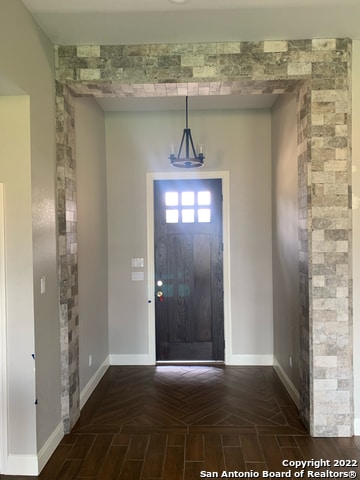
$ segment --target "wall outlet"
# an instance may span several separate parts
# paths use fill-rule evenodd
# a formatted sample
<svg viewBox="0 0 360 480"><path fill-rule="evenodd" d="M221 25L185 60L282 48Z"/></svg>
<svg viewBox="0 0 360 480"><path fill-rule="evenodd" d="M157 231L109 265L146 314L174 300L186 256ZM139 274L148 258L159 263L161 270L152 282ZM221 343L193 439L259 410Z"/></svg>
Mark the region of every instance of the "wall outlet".
<svg viewBox="0 0 360 480"><path fill-rule="evenodd" d="M93 366L92 365L92 356L90 353L89 358L89 367Z"/></svg>
<svg viewBox="0 0 360 480"><path fill-rule="evenodd" d="M40 293L43 294L46 292L46 277L44 276L42 276L40 280Z"/></svg>

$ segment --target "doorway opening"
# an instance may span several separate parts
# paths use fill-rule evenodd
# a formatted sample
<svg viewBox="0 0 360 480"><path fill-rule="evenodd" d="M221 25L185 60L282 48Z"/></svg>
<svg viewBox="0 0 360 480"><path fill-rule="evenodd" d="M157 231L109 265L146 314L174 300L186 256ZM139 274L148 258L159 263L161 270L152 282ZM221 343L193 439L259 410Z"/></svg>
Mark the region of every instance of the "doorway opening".
<svg viewBox="0 0 360 480"><path fill-rule="evenodd" d="M154 204L155 288L156 361L224 361L223 261L222 224L222 190L221 179L192 180L155 180L154 185Z"/></svg>
<svg viewBox="0 0 360 480"><path fill-rule="evenodd" d="M230 334L229 293L228 228L228 172L198 172L189 174L173 173L158 174L147 173L148 224L149 294L149 349L154 363L189 363L226 362L231 355L228 338Z"/></svg>

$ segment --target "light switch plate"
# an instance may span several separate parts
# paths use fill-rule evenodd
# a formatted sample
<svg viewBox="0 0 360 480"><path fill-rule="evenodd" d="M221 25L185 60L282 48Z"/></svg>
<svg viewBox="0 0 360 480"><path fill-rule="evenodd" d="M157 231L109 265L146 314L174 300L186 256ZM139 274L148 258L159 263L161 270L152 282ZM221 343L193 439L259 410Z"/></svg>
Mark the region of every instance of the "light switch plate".
<svg viewBox="0 0 360 480"><path fill-rule="evenodd" d="M131 264L132 268L140 268L144 267L144 258L132 258L131 260Z"/></svg>
<svg viewBox="0 0 360 480"><path fill-rule="evenodd" d="M139 272L135 271L136 272L132 272L132 280L135 281L143 281L144 279L144 272L140 271Z"/></svg>

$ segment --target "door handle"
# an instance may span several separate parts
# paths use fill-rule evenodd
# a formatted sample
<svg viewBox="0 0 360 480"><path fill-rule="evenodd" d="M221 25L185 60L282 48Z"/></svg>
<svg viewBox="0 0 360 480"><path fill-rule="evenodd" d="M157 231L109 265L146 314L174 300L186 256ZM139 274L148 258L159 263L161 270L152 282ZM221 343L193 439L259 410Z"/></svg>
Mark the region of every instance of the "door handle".
<svg viewBox="0 0 360 480"><path fill-rule="evenodd" d="M164 300L164 296L162 291L158 291L157 294L157 296L158 300L163 302Z"/></svg>

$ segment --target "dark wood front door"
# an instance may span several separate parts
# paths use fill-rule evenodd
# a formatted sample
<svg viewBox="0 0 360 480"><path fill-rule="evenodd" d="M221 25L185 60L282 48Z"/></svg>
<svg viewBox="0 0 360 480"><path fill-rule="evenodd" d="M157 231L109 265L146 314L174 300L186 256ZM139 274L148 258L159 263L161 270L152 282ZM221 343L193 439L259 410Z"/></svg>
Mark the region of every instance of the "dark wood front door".
<svg viewBox="0 0 360 480"><path fill-rule="evenodd" d="M222 179L206 179L202 180L154 180L155 273L156 361L224 361L224 355L223 264L222 219Z"/></svg>

